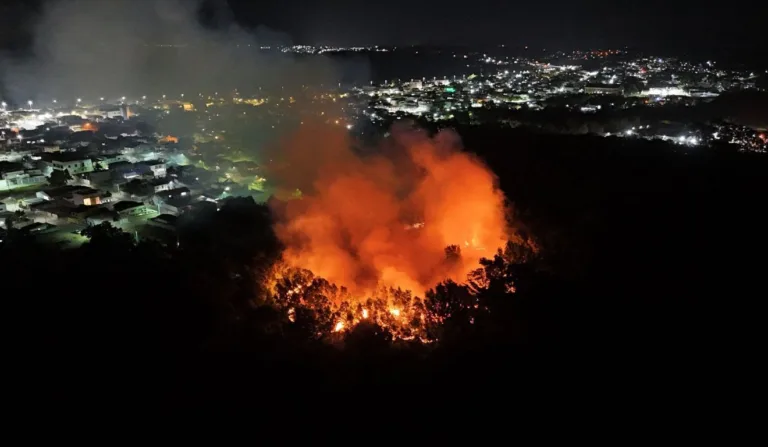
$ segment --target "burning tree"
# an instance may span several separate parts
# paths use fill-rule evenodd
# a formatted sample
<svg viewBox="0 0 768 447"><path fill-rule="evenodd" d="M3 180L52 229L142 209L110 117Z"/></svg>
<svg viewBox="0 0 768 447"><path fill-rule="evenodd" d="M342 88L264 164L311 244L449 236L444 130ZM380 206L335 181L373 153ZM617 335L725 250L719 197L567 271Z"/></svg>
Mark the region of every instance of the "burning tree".
<svg viewBox="0 0 768 447"><path fill-rule="evenodd" d="M456 135L445 131L432 138L412 130L394 129L394 138L372 155L363 155L353 150L347 134L305 125L300 132L274 155L273 171L266 174L276 182L302 191L302 200L273 201L272 209L276 216L275 233L284 247L281 261L275 268L271 300L295 324L306 325L306 332L315 338L346 332L360 323L373 324L391 332L396 339L429 341L439 338L439 327L451 319L471 324L486 309L480 291L507 279L497 262L504 264L521 255L511 244L503 251L499 250L509 239L518 244L517 236L510 237L509 213L492 172L477 158L460 150ZM514 292L514 286L509 284L504 293Z"/></svg>

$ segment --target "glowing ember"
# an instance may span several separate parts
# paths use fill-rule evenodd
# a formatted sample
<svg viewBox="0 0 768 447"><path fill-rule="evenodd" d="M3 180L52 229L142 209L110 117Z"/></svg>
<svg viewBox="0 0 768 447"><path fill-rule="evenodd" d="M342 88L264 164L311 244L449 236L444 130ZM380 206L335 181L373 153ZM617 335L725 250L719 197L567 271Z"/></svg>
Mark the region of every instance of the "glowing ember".
<svg viewBox="0 0 768 447"><path fill-rule="evenodd" d="M362 155L352 149L349 133L310 124L302 126L298 133L271 156L268 176L283 187L285 201L273 201L272 206L276 219L275 232L284 246L283 259L275 264L267 285L273 303L287 313L289 321L315 325L317 337L349 331L364 320L386 330L399 340L436 341L434 328L460 309L483 312L484 308L475 295L491 283L478 261L482 258L493 258L510 237L503 196L496 186L496 178L481 161L459 149L458 139L453 133L443 132L432 138L413 130L394 129L386 146ZM440 282L441 297L450 297L447 302L435 301L435 294L427 295ZM513 282L505 280L509 294L515 292ZM292 191L302 191L298 197Z"/></svg>

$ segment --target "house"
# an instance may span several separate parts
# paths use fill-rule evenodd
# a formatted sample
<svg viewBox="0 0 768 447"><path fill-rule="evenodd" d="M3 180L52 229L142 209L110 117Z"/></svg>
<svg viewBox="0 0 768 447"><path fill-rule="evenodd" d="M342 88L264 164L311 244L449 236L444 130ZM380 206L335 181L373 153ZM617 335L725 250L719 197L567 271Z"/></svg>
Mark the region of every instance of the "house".
<svg viewBox="0 0 768 447"><path fill-rule="evenodd" d="M119 216L116 212L107 208L103 207L98 207L98 209L88 215L85 219L86 224L91 225L96 225L100 224L104 222L113 222L118 220Z"/></svg>
<svg viewBox="0 0 768 447"><path fill-rule="evenodd" d="M186 187L180 187L165 191L157 195L164 199L175 199L188 198L190 195L190 189Z"/></svg>
<svg viewBox="0 0 768 447"><path fill-rule="evenodd" d="M24 169L22 165L17 165L12 163L0 162L0 191L4 191L31 186L42 185L46 184L47 179L40 170L34 169Z"/></svg>
<svg viewBox="0 0 768 447"><path fill-rule="evenodd" d="M118 215L119 217L138 216L146 214L148 211L147 207L143 203L132 201L121 201L114 204L113 209Z"/></svg>
<svg viewBox="0 0 768 447"><path fill-rule="evenodd" d="M113 178L112 176L112 172L108 171L96 171L88 173L82 174L79 177L80 181L83 185L91 187L98 186L111 186Z"/></svg>
<svg viewBox="0 0 768 447"><path fill-rule="evenodd" d="M82 205L91 206L109 203L113 200L111 193L88 188L88 190L80 190L72 193L72 202L77 206Z"/></svg>
<svg viewBox="0 0 768 447"><path fill-rule="evenodd" d="M150 160L146 161L140 162L138 164L145 166L153 173L155 177L165 177L167 174L167 162L164 160Z"/></svg>
<svg viewBox="0 0 768 447"><path fill-rule="evenodd" d="M169 191L175 189L179 184L170 177L163 177L161 178L153 179L148 182L152 187L155 194L159 193L163 191Z"/></svg>
<svg viewBox="0 0 768 447"><path fill-rule="evenodd" d="M95 159L95 163L97 163L105 169L111 164L123 161L127 161L127 157L119 153L113 154L103 154Z"/></svg>
<svg viewBox="0 0 768 447"><path fill-rule="evenodd" d="M108 167L108 171L112 173L112 178L116 180L127 180L138 177L141 174L134 164L127 161L117 161L119 162L110 163Z"/></svg>
<svg viewBox="0 0 768 447"><path fill-rule="evenodd" d="M58 187L50 188L34 193L36 197L48 201L66 201L74 204L74 200L73 197L75 193L87 194L91 192L97 192L97 190L86 186L74 185L66 185Z"/></svg>
<svg viewBox="0 0 768 447"><path fill-rule="evenodd" d="M147 224L161 228L171 231L176 231L176 226L177 218L175 215L167 214L162 214L158 216L147 221Z"/></svg>
<svg viewBox="0 0 768 447"><path fill-rule="evenodd" d="M193 201L188 187L182 187L156 193L151 201L159 207L159 211L171 214L178 215Z"/></svg>
<svg viewBox="0 0 768 447"><path fill-rule="evenodd" d="M56 230L56 226L52 224L47 223L35 222L24 227L23 229L26 234L42 234L51 232Z"/></svg>
<svg viewBox="0 0 768 447"><path fill-rule="evenodd" d="M91 158L83 156L83 154L70 152L57 152L59 153L42 154L45 156L43 159L50 171L56 170L63 171L67 171L72 175L91 172L95 170Z"/></svg>
<svg viewBox="0 0 768 447"><path fill-rule="evenodd" d="M173 198L164 200L158 204L159 212L175 215L179 215L191 208L192 202L191 198L188 196L180 198Z"/></svg>

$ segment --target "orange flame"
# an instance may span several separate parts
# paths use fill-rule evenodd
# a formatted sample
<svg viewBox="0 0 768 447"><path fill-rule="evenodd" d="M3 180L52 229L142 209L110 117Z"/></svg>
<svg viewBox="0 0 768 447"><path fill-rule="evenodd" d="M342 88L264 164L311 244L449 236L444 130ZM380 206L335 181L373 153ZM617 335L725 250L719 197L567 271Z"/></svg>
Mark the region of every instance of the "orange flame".
<svg viewBox="0 0 768 447"><path fill-rule="evenodd" d="M289 200L282 209L274 208L279 219L275 231L285 245L284 260L289 266L307 269L332 282L346 287L357 297L381 286L398 287L420 294L446 278L462 283L469 272L477 268L480 257L491 257L506 240L507 230L503 195L497 187L495 176L478 158L460 150L459 138L453 132L442 132L433 138L412 130L394 129L391 141L366 156L354 152L348 135L334 126L306 125L272 156L277 159L270 177L290 190L298 188L302 191L301 200ZM462 247L453 251L445 250L448 246ZM392 309L392 314L396 317L400 310Z"/></svg>

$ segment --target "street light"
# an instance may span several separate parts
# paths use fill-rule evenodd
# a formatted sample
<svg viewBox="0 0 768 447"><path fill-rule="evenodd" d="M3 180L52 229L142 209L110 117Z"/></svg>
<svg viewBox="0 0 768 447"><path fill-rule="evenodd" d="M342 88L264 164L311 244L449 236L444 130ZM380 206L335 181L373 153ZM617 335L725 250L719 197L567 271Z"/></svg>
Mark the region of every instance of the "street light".
<svg viewBox="0 0 768 447"><path fill-rule="evenodd" d="M31 108L33 104L33 102L34 101L30 100L29 99L28 104Z"/></svg>
<svg viewBox="0 0 768 447"><path fill-rule="evenodd" d="M52 99L54 100L52 101L54 104L58 102L57 101L56 99Z"/></svg>
<svg viewBox="0 0 768 447"><path fill-rule="evenodd" d="M104 101L105 100L103 96L102 98L101 96L100 101Z"/></svg>
<svg viewBox="0 0 768 447"><path fill-rule="evenodd" d="M77 103L79 103L83 100L81 98L77 98Z"/></svg>

